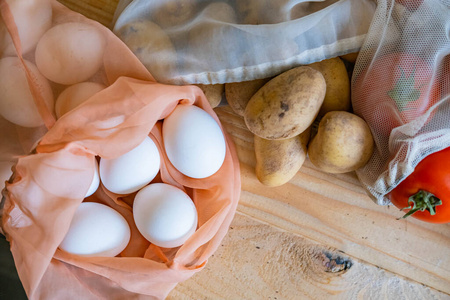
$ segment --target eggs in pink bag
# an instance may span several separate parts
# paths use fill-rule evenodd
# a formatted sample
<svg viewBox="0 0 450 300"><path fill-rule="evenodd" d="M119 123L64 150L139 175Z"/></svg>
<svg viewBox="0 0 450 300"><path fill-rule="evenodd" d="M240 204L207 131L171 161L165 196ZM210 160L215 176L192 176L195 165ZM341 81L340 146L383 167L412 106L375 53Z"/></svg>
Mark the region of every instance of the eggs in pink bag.
<svg viewBox="0 0 450 300"><path fill-rule="evenodd" d="M95 94L107 87L102 84L94 82L83 82L71 86L65 89L58 97L55 104L55 111L57 118L59 118L66 113L77 107Z"/></svg>
<svg viewBox="0 0 450 300"><path fill-rule="evenodd" d="M100 179L106 189L117 194L129 194L137 191L152 181L159 172L160 164L160 155L157 147L151 138L147 136L138 146L126 153L118 157L110 159L102 158L100 160L99 167Z"/></svg>
<svg viewBox="0 0 450 300"><path fill-rule="evenodd" d="M185 192L178 188L168 184L162 183L153 183L143 188L136 194L133 205L133 216L137 227L140 233L150 242L160 247L171 248L181 246L196 231L198 218L196 208L192 200Z"/></svg>
<svg viewBox="0 0 450 300"><path fill-rule="evenodd" d="M30 51L33 50L41 37L51 26L52 22L52 9L50 1L46 0L36 1L29 1L5 0L13 16L19 35L22 53L25 54ZM11 38L2 20L0 20L0 45L3 49L0 48L0 57L2 53L6 56L16 56L16 50Z"/></svg>
<svg viewBox="0 0 450 300"><path fill-rule="evenodd" d="M57 25L53 27L44 34L38 43L36 48L35 57L37 67L45 77L54 82L66 85L69 85L85 81L92 77L101 67L103 63L103 55L105 50L106 42L104 37L98 28L84 23L70 22Z"/></svg>
<svg viewBox="0 0 450 300"><path fill-rule="evenodd" d="M5 57L0 60L0 114L7 120L15 124L25 127L37 127L43 125L44 122L39 113L34 100L30 89L28 83L25 69L18 57ZM52 90L50 85L46 78L41 74L33 63L25 60L25 64L39 87L42 96L49 110L53 111L54 100Z"/></svg>
<svg viewBox="0 0 450 300"><path fill-rule="evenodd" d="M95 164L94 173L92 181L90 186L85 196L86 197L90 196L95 193L98 188L100 184L99 169L98 164L95 158L94 157Z"/></svg>
<svg viewBox="0 0 450 300"><path fill-rule="evenodd" d="M225 138L217 122L206 112L197 106L179 104L169 116L164 119L162 129L165 150L170 161L176 169L185 175L194 178L206 178L216 173L220 168L225 160L226 148Z"/></svg>
<svg viewBox="0 0 450 300"><path fill-rule="evenodd" d="M72 254L89 257L98 256L113 257L117 255L125 249L129 242L131 235L130 227L125 219L122 215L112 208L102 204L90 202L83 202L78 207L72 219L69 229L59 247L60 249Z"/></svg>

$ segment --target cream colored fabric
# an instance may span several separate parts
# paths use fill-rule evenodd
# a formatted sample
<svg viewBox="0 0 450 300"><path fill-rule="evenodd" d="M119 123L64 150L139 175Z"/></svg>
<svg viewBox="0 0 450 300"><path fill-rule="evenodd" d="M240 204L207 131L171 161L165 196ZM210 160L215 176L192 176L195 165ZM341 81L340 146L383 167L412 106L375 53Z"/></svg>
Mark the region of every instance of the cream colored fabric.
<svg viewBox="0 0 450 300"><path fill-rule="evenodd" d="M311 63L340 55L358 51L363 42L375 10L376 4L375 0L318 0L314 1L296 0L241 0L237 1L227 0L220 1L164 0L147 1L143 0L121 0L115 15L114 31L133 51L159 81L178 84L212 84L243 81L271 77L295 66Z"/></svg>

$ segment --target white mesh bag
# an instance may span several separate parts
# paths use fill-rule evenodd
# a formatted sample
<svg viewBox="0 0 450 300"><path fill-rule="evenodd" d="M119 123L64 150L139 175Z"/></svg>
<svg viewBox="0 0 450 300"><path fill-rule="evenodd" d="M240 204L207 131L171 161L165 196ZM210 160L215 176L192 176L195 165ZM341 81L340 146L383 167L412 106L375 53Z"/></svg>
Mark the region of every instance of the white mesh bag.
<svg viewBox="0 0 450 300"><path fill-rule="evenodd" d="M352 81L352 103L354 112L366 120L371 128L375 140L376 148L371 159L365 167L356 172L360 180L377 203L383 205L389 204L387 194L412 172L417 164L428 155L450 146L450 0L378 0L377 8L370 28L355 65Z"/></svg>
<svg viewBox="0 0 450 300"><path fill-rule="evenodd" d="M273 76L298 65L311 63L336 56L358 51L362 45L376 7L375 0L318 0L314 1L296 0L225 0L221 1L201 0L120 0L116 12L113 30L124 41L155 77L160 82L176 84L211 84L243 81Z"/></svg>

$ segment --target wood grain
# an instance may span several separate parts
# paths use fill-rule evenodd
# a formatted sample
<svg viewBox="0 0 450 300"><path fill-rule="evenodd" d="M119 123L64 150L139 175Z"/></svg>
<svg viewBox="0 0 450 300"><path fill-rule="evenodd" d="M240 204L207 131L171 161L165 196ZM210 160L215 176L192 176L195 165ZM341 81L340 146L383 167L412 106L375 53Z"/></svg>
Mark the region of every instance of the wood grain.
<svg viewBox="0 0 450 300"><path fill-rule="evenodd" d="M413 299L450 299L448 295L404 278L348 256L332 248L320 245L288 232L282 231L238 213L235 217L229 231L221 246L211 258L205 268L190 279L177 285L167 299L305 299L390 299L394 300Z"/></svg>
<svg viewBox="0 0 450 300"><path fill-rule="evenodd" d="M57 1L61 3L72 10L82 14L87 17L94 20L110 28L117 5L119 1L117 0L62 0Z"/></svg>
<svg viewBox="0 0 450 300"><path fill-rule="evenodd" d="M307 160L295 177L288 183L279 187L266 187L257 180L254 171L254 156L252 142L253 136L245 127L244 119L233 112L228 106L215 109L223 125L232 136L237 146L238 155L241 162L242 192L238 211L250 217L272 226L301 236L316 242L333 247L361 260L450 294L450 224L436 225L425 223L414 219L404 220L397 220L402 214L396 208L376 205L367 195L354 173L338 174L327 174L319 171Z"/></svg>

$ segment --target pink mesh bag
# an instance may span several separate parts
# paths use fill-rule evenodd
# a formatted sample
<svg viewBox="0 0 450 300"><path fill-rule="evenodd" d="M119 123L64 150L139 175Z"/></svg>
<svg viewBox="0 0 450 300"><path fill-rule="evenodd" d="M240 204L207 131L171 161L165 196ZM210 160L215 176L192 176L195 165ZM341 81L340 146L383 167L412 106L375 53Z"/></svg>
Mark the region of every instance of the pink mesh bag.
<svg viewBox="0 0 450 300"><path fill-rule="evenodd" d="M200 89L193 86L174 86L157 83L149 72L125 45L108 29L66 8L55 1L0 1L0 69L3 62L11 74L16 71L19 85L11 84L11 88L0 90L2 97L12 91L19 94L25 90L23 99L29 99L16 107L16 101L9 101L15 105L0 113L2 162L12 168L13 174L6 182L1 205L1 228L11 245L11 249L20 279L29 299L136 299L147 298L162 299L179 283L202 269L225 235L234 215L240 194L240 180L239 165L233 143L221 126L219 120ZM164 182L184 189L192 198L198 213L198 226L196 232L180 247L169 249L157 247L143 238L133 221L132 211L133 195L121 196L109 192L102 186L91 196L84 198L94 175L95 161L98 157L113 158L129 151L139 144L147 135L153 140L162 154L159 174L153 182ZM193 179L182 174L173 167L164 152L164 142L161 132L161 124L179 103L198 106L209 114L219 125L226 139L226 154L224 163L216 173L204 179ZM103 203L113 208L126 219L131 229L131 239L127 247L116 257L82 257L62 251L58 248L68 229L75 211L82 201ZM86 66L82 61L62 68L59 76L52 77L51 73L60 67L55 60L50 66L39 64L37 42L49 31L62 25L75 23L85 29L76 32L82 36L75 45L87 48L84 59L98 58L101 63ZM53 103L61 93L80 80L103 85L81 104L61 116ZM85 78L76 76L93 66L95 70ZM28 118L14 119L15 111L22 111ZM25 36L32 26L36 37ZM94 34L95 39L85 44L89 34ZM26 123L37 115L35 122ZM62 46L57 42L55 49Z"/></svg>

